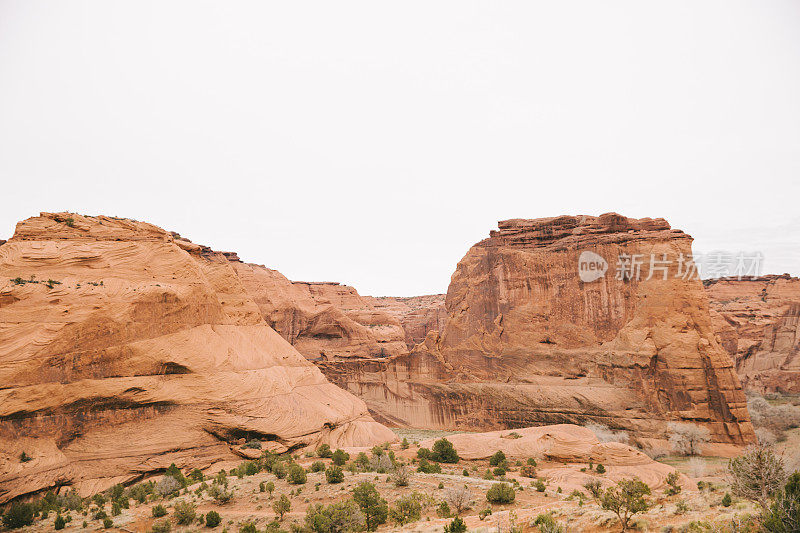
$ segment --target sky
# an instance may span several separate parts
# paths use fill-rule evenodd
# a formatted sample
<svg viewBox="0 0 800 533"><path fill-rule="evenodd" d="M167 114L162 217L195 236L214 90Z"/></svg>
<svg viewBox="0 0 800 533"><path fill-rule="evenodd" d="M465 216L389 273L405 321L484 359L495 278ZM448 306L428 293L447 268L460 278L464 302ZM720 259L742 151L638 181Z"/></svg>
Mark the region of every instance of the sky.
<svg viewBox="0 0 800 533"><path fill-rule="evenodd" d="M0 239L12 236L16 222L44 211L67 211L143 219L218 250L236 251L243 260L276 268L293 280L336 281L353 285L363 294L401 296L445 292L457 262L502 219L616 212L632 217L661 217L695 237L695 250L762 251L766 273L800 272L800 1L537 1L273 2L0 0Z"/></svg>

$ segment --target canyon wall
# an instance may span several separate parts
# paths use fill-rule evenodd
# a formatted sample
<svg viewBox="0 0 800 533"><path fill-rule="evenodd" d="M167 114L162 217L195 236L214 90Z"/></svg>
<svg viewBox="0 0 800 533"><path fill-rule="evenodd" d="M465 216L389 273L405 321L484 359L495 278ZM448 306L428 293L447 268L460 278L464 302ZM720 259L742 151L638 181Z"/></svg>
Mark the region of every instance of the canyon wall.
<svg viewBox="0 0 800 533"><path fill-rule="evenodd" d="M735 361L738 373L744 387L760 393L769 392L800 394L800 279L785 274L742 279L728 278L709 280L704 282L710 302L714 324L723 346Z"/></svg>
<svg viewBox="0 0 800 533"><path fill-rule="evenodd" d="M410 354L375 360L319 362L329 379L364 399L377 419L399 426L486 429L522 427L541 424L597 422L632 431L639 437L664 438L668 421L694 422L709 428L715 441L742 444L755 440L743 393L732 360L717 341L702 283L678 271L691 252L692 238L661 219L630 219L611 213L599 217L569 216L545 219L503 221L489 238L473 246L457 266L446 296L447 320L439 333L431 332ZM582 252L594 252L608 263L608 272L586 283L578 277L578 262ZM615 276L618 257L626 255L644 259L639 271ZM659 260L668 259L670 267L650 269L650 255Z"/></svg>
<svg viewBox="0 0 800 533"><path fill-rule="evenodd" d="M327 381L322 373L265 322L258 304L248 294L234 267L235 259L190 242L150 224L117 218L45 213L19 223L14 236L0 248L0 502L54 486L71 485L86 494L176 465L201 468L221 459L236 459L242 439L260 439L266 448L281 451L326 442L333 446L372 445L394 439L394 433L371 419L364 402ZM21 460L23 452L32 459Z"/></svg>
<svg viewBox="0 0 800 533"><path fill-rule="evenodd" d="M375 308L386 312L398 319L404 331L406 343L409 349L422 342L430 332L435 332L443 330L447 317L444 294L436 294L410 297L364 297L368 302Z"/></svg>

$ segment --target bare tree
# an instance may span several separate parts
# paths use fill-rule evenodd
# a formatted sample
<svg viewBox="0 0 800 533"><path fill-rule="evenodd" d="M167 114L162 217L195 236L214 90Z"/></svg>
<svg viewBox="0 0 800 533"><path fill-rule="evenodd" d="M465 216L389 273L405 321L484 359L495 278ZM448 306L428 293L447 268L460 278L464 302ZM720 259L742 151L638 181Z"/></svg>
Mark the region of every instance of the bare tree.
<svg viewBox="0 0 800 533"><path fill-rule="evenodd" d="M701 445L710 440L710 433L708 429L694 424L684 423L670 423L668 427L671 432L669 439L673 447L676 452L684 455L699 455Z"/></svg>
<svg viewBox="0 0 800 533"><path fill-rule="evenodd" d="M410 472L406 465L402 464L397 467L391 477L394 484L398 487L404 487L409 485Z"/></svg>
<svg viewBox="0 0 800 533"><path fill-rule="evenodd" d="M728 468L728 474L732 492L738 496L759 503L764 510L768 507L771 498L781 489L786 479L786 475L782 458L776 455L769 446L757 445L747 448L744 454L729 461Z"/></svg>
<svg viewBox="0 0 800 533"><path fill-rule="evenodd" d="M448 489L445 493L443 498L454 511L455 509L456 515L460 515L463 511L468 509L471 497L471 493L468 487L464 485L465 486Z"/></svg>

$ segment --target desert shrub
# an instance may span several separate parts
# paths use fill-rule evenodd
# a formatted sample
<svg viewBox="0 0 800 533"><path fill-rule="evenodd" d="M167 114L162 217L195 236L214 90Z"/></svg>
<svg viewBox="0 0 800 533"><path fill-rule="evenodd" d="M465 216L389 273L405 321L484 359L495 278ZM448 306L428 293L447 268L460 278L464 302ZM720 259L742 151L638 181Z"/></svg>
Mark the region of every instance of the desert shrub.
<svg viewBox="0 0 800 533"><path fill-rule="evenodd" d="M368 482L362 482L352 490L354 500L359 506L365 517L365 524L367 529L371 531L375 530L379 525L385 523L388 515L388 506L386 500L382 498L373 484Z"/></svg>
<svg viewBox="0 0 800 533"><path fill-rule="evenodd" d="M272 472L278 479L282 479L286 477L287 473L287 467L283 461L278 461L273 464L272 468Z"/></svg>
<svg viewBox="0 0 800 533"><path fill-rule="evenodd" d="M325 473L326 477L326 481L331 484L340 483L344 481L344 473L340 466L333 465L327 469Z"/></svg>
<svg viewBox="0 0 800 533"><path fill-rule="evenodd" d="M280 521L282 521L285 514L291 510L291 502L285 494L281 494L279 498L272 504L272 508L274 512L278 515Z"/></svg>
<svg viewBox="0 0 800 533"><path fill-rule="evenodd" d="M410 473L408 468L404 465L401 465L396 468L391 477L392 481L396 487L404 487L409 485Z"/></svg>
<svg viewBox="0 0 800 533"><path fill-rule="evenodd" d="M218 485L222 485L226 487L228 486L227 475L224 469L218 472L214 478L214 479L211 484Z"/></svg>
<svg viewBox="0 0 800 533"><path fill-rule="evenodd" d="M316 451L318 457L323 458L330 458L333 456L333 452L328 444L321 444Z"/></svg>
<svg viewBox="0 0 800 533"><path fill-rule="evenodd" d="M438 462L454 464L459 462L459 457L457 452L452 443L445 437L434 442L432 449L432 459Z"/></svg>
<svg viewBox="0 0 800 533"><path fill-rule="evenodd" d="M451 511L449 505L446 501L442 501L437 508L436 512L438 517L443 518L449 518L451 515Z"/></svg>
<svg viewBox="0 0 800 533"><path fill-rule="evenodd" d="M393 463L391 458L386 454L382 453L378 455L374 454L370 460L369 466L369 470L373 471L377 471L379 473L385 473L393 468Z"/></svg>
<svg viewBox="0 0 800 533"><path fill-rule="evenodd" d="M591 479L582 485L589 493L592 497L596 499L600 497L603 493L602 484L599 479Z"/></svg>
<svg viewBox="0 0 800 533"><path fill-rule="evenodd" d="M492 512L491 508L485 508L478 512L479 519L482 521L488 516L492 514Z"/></svg>
<svg viewBox="0 0 800 533"><path fill-rule="evenodd" d="M796 532L800 531L800 472L796 472L790 476L784 488L778 492L773 503L769 509L763 509L761 518L763 525L765 531L781 533Z"/></svg>
<svg viewBox="0 0 800 533"><path fill-rule="evenodd" d="M732 492L738 496L758 503L765 509L768 505L770 500L780 489L786 478L782 459L773 452L771 448L764 446L759 445L748 447L742 455L729 461L727 470Z"/></svg>
<svg viewBox="0 0 800 533"><path fill-rule="evenodd" d="M408 449L410 446L408 441L407 438L404 437L402 440L401 445L401 449Z"/></svg>
<svg viewBox="0 0 800 533"><path fill-rule="evenodd" d="M438 463L434 462L430 462L425 459L421 459L419 462L417 471L423 473L429 474L434 473L441 473L441 467Z"/></svg>
<svg viewBox="0 0 800 533"><path fill-rule="evenodd" d="M759 427L754 430L756 435L758 444L767 446L775 444L778 441L777 437L773 431L765 427Z"/></svg>
<svg viewBox="0 0 800 533"><path fill-rule="evenodd" d="M463 520L459 517L455 517L449 524L445 525L444 529L444 533L464 533L467 531L467 527Z"/></svg>
<svg viewBox="0 0 800 533"><path fill-rule="evenodd" d="M313 462L310 468L311 472L318 472L325 471L326 467L325 463L322 461L316 461L314 462Z"/></svg>
<svg viewBox="0 0 800 533"><path fill-rule="evenodd" d="M179 482L182 488L188 485L188 481L181 471L176 465L175 463L172 463L166 470L164 474L166 476L172 477Z"/></svg>
<svg viewBox="0 0 800 533"><path fill-rule="evenodd" d="M520 475L523 477L532 478L536 478L537 474L536 469L534 466L528 465L524 465L520 470Z"/></svg>
<svg viewBox="0 0 800 533"><path fill-rule="evenodd" d="M335 466L344 466L346 462L350 459L350 455L342 450L338 448L332 455L332 460Z"/></svg>
<svg viewBox="0 0 800 533"><path fill-rule="evenodd" d="M469 504L471 497L471 493L469 489L465 484L464 486L448 489L443 496L444 501L455 511L456 515L460 515L461 513L469 508Z"/></svg>
<svg viewBox="0 0 800 533"><path fill-rule="evenodd" d="M221 521L221 517L218 512L212 510L207 513L205 517L205 523L206 527L210 528L214 528L218 526Z"/></svg>
<svg viewBox="0 0 800 533"><path fill-rule="evenodd" d="M535 459L533 458L528 458L526 462L527 465L535 467L537 466L537 463Z"/></svg>
<svg viewBox="0 0 800 533"><path fill-rule="evenodd" d="M370 465L370 460L366 453L360 452L356 457L354 461L358 467L365 471L369 469Z"/></svg>
<svg viewBox="0 0 800 533"><path fill-rule="evenodd" d="M262 449L262 442L256 439L252 439L247 441L245 445L243 446L244 448L255 449Z"/></svg>
<svg viewBox="0 0 800 533"><path fill-rule="evenodd" d="M675 514L676 514L680 515L685 514L690 510L689 506L686 501L682 500L680 500L676 502L676 509Z"/></svg>
<svg viewBox="0 0 800 533"><path fill-rule="evenodd" d="M196 507L193 503L181 500L176 503L174 507L173 514L177 523L183 525L190 524L196 517Z"/></svg>
<svg viewBox="0 0 800 533"><path fill-rule="evenodd" d="M496 467L506 463L506 457L503 451L496 451L490 458L489 462L490 466Z"/></svg>
<svg viewBox="0 0 800 533"><path fill-rule="evenodd" d="M563 527L559 525L551 513L540 513L534 520L533 524L538 527L540 533L563 533Z"/></svg>
<svg viewBox="0 0 800 533"><path fill-rule="evenodd" d="M152 516L156 518L159 518L167 515L167 511L165 507L163 505L159 504L158 504L151 509Z"/></svg>
<svg viewBox="0 0 800 533"><path fill-rule="evenodd" d="M23 463L27 462L32 461L32 457L31 457L24 451L22 451L19 458L21 463L22 461Z"/></svg>
<svg viewBox="0 0 800 533"><path fill-rule="evenodd" d="M190 472L190 473L188 477L191 482L194 483L198 483L204 481L205 477L203 473L200 469L196 468Z"/></svg>
<svg viewBox="0 0 800 533"><path fill-rule="evenodd" d="M706 468L706 463L702 458L698 457L693 457L688 460L687 465L689 473L693 478L697 478L701 477L705 474Z"/></svg>
<svg viewBox="0 0 800 533"><path fill-rule="evenodd" d="M225 489L222 485L216 484L212 484L208 491L209 496L213 498L217 504L223 505L229 503L233 498L233 492Z"/></svg>
<svg viewBox="0 0 800 533"><path fill-rule="evenodd" d="M710 431L706 428L695 424L671 422L668 426L670 433L669 440L675 452L684 455L699 455L701 446L710 440Z"/></svg>
<svg viewBox="0 0 800 533"><path fill-rule="evenodd" d="M57 530L63 530L66 524L66 522L60 514L56 516L54 523L54 529Z"/></svg>
<svg viewBox="0 0 800 533"><path fill-rule="evenodd" d="M403 525L420 520L421 512L422 508L419 495L415 492L410 495L399 498L389 512L389 518L398 525Z"/></svg>
<svg viewBox="0 0 800 533"><path fill-rule="evenodd" d="M275 488L275 486L274 482L270 481L264 483L264 490L268 492L270 499L272 496L272 494Z"/></svg>
<svg viewBox="0 0 800 533"><path fill-rule="evenodd" d="M103 526L104 529L108 529L112 527L113 525L113 520L107 517L102 520Z"/></svg>
<svg viewBox="0 0 800 533"><path fill-rule="evenodd" d="M112 508L111 512L112 516L118 516L121 514L121 510L122 508L119 502L113 500L112 504Z"/></svg>
<svg viewBox="0 0 800 533"><path fill-rule="evenodd" d="M306 529L316 533L335 533L364 530L365 524L365 520L364 515L356 503L352 499L347 501L334 503L326 507L323 505L310 505L306 512L305 523Z"/></svg>
<svg viewBox="0 0 800 533"><path fill-rule="evenodd" d="M168 533L171 529L171 525L169 519L162 519L154 522L151 527L151 531L154 533Z"/></svg>
<svg viewBox="0 0 800 533"><path fill-rule="evenodd" d="M651 494L650 488L645 483L638 479L633 479L627 479L617 482L616 486L608 488L601 497L601 505L603 509L612 511L616 514L619 520L623 531L627 531L631 517L637 513L648 511L649 505L644 496Z"/></svg>
<svg viewBox="0 0 800 533"><path fill-rule="evenodd" d="M545 492L546 488L546 487L544 483L541 479L538 479L535 484L535 489L536 487L537 492Z"/></svg>
<svg viewBox="0 0 800 533"><path fill-rule="evenodd" d="M598 474L603 474L607 471L606 470L603 464L598 464L595 470Z"/></svg>
<svg viewBox="0 0 800 533"><path fill-rule="evenodd" d="M427 448L419 448L417 451L417 456L419 459L432 460L433 458L433 453Z"/></svg>
<svg viewBox="0 0 800 533"><path fill-rule="evenodd" d="M155 488L155 492L161 496L165 496L176 493L182 488L181 483L176 479L172 476L165 475L156 483Z"/></svg>
<svg viewBox="0 0 800 533"><path fill-rule="evenodd" d="M721 501L721 505L724 507L729 507L732 503L732 498L730 494L726 492Z"/></svg>
<svg viewBox="0 0 800 533"><path fill-rule="evenodd" d="M498 466L492 471L493 475L499 477L504 477L506 473L506 469L502 467Z"/></svg>
<svg viewBox="0 0 800 533"><path fill-rule="evenodd" d="M682 488L679 482L679 474L675 471L668 473L666 478L666 482L669 487L665 490L665 494L669 495L673 495L677 494L681 492Z"/></svg>
<svg viewBox="0 0 800 533"><path fill-rule="evenodd" d="M487 492L486 497L490 503L505 504L513 502L515 500L516 494L512 486L506 483L494 483Z"/></svg>
<svg viewBox="0 0 800 533"><path fill-rule="evenodd" d="M239 527L239 533L258 533L258 529L256 525L254 523L250 522L246 522Z"/></svg>
<svg viewBox="0 0 800 533"><path fill-rule="evenodd" d="M747 404L753 425L757 427L769 428L775 432L782 435L784 431L793 428L800 427L800 410L795 406L789 404L773 405L768 402L762 397L757 396L749 396Z"/></svg>
<svg viewBox="0 0 800 533"><path fill-rule="evenodd" d="M600 442L612 442L629 443L629 436L627 432L623 431L616 432L601 424L595 423L588 423L585 427L593 432Z"/></svg>

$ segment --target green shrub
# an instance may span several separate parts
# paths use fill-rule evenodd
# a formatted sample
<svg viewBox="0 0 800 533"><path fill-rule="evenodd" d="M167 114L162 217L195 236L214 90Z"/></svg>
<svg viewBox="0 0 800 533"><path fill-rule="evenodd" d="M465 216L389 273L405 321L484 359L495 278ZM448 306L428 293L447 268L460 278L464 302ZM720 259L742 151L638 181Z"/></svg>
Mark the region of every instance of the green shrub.
<svg viewBox="0 0 800 533"><path fill-rule="evenodd" d="M401 449L408 449L410 445L409 444L408 440L404 437L402 440L401 445Z"/></svg>
<svg viewBox="0 0 800 533"><path fill-rule="evenodd" d="M419 459L432 460L433 458L433 453L427 448L419 448L417 451L417 456Z"/></svg>
<svg viewBox="0 0 800 533"><path fill-rule="evenodd" d="M282 521L285 514L291 510L291 502L285 494L281 494L279 498L272 504L272 508L275 513L279 515L279 520Z"/></svg>
<svg viewBox="0 0 800 533"><path fill-rule="evenodd" d="M372 531L376 529L379 525L385 523L388 515L388 506L386 500L382 498L373 484L368 482L362 482L352 490L354 500L361 509L365 517L365 523L367 530Z"/></svg>
<svg viewBox="0 0 800 533"><path fill-rule="evenodd" d="M350 455L342 450L338 448L332 455L332 460L334 465L339 466L344 466L346 462L350 459Z"/></svg>
<svg viewBox="0 0 800 533"><path fill-rule="evenodd" d="M512 486L506 483L496 483L487 491L486 498L491 503L505 504L513 502L515 500L516 494Z"/></svg>
<svg viewBox="0 0 800 533"><path fill-rule="evenodd" d="M231 501L233 497L233 492L227 490L221 485L217 484L213 484L208 490L208 494L214 499L217 504L223 505Z"/></svg>
<svg viewBox="0 0 800 533"><path fill-rule="evenodd" d="M107 517L103 519L103 527L104 529L108 529L112 527L113 525L113 520Z"/></svg>
<svg viewBox="0 0 800 533"><path fill-rule="evenodd" d="M325 458L331 458L333 454L332 450L328 444L321 444L316 451L318 457Z"/></svg>
<svg viewBox="0 0 800 533"><path fill-rule="evenodd" d="M506 457L503 451L496 451L490 458L490 466L496 467L501 465L506 462Z"/></svg>
<svg viewBox="0 0 800 533"><path fill-rule="evenodd" d="M536 478L537 476L536 468L534 466L530 465L524 465L520 470L520 475L523 477L532 478Z"/></svg>
<svg viewBox="0 0 800 533"><path fill-rule="evenodd" d="M436 513L441 518L449 518L451 515L451 510L449 505L447 501L442 501L437 508Z"/></svg>
<svg viewBox="0 0 800 533"><path fill-rule="evenodd" d="M537 492L545 492L546 488L546 487L544 483L541 479L538 479L535 484L535 489L536 487Z"/></svg>
<svg viewBox="0 0 800 533"><path fill-rule="evenodd" d="M724 507L729 507L732 503L732 498L730 494L726 492L726 493L723 497L721 503Z"/></svg>
<svg viewBox="0 0 800 533"><path fill-rule="evenodd" d="M171 525L168 519L162 519L154 522L151 527L153 533L168 533L171 529Z"/></svg>
<svg viewBox="0 0 800 533"><path fill-rule="evenodd" d="M606 471L605 467L601 464L598 464L596 468L596 472L599 474L604 474Z"/></svg>
<svg viewBox="0 0 800 533"><path fill-rule="evenodd" d="M241 525L239 529L239 533L258 533L258 530L255 524L251 523L252 522L248 522L242 525Z"/></svg>
<svg viewBox="0 0 800 533"><path fill-rule="evenodd" d="M278 479L282 479L286 477L287 473L287 467L283 461L278 461L273 464L272 468L272 472Z"/></svg>
<svg viewBox="0 0 800 533"><path fill-rule="evenodd" d="M185 525L192 523L196 517L196 507L193 503L181 500L175 504L173 514L178 524Z"/></svg>
<svg viewBox="0 0 800 533"><path fill-rule="evenodd" d="M326 477L326 481L331 484L340 483L344 481L344 472L339 466L333 465L327 469L325 473Z"/></svg>
<svg viewBox="0 0 800 533"><path fill-rule="evenodd" d="M296 485L303 484L307 482L307 476L305 471L299 464L294 463L289 466L287 477L288 482Z"/></svg>
<svg viewBox="0 0 800 533"><path fill-rule="evenodd" d="M325 471L326 467L325 463L322 461L315 461L311 466L310 470L312 471L310 472L318 472Z"/></svg>
<svg viewBox="0 0 800 533"><path fill-rule="evenodd" d="M433 473L441 473L441 466L437 463L433 462L433 464L425 459L420 459L417 471L419 472L428 474Z"/></svg>
<svg viewBox="0 0 800 533"><path fill-rule="evenodd" d="M214 528L218 526L221 521L221 517L218 512L212 510L207 513L205 517L205 523L206 527L210 528Z"/></svg>
<svg viewBox="0 0 800 533"><path fill-rule="evenodd" d="M153 517L158 518L162 517L167 515L167 511L165 507L163 505L159 504L155 506L154 506L151 511Z"/></svg>
<svg viewBox="0 0 800 533"><path fill-rule="evenodd" d="M682 488L679 482L679 474L675 471L668 473L666 480L667 485L668 483L668 487L665 491L665 495L673 495L677 494L681 492Z"/></svg>
<svg viewBox="0 0 800 533"><path fill-rule="evenodd" d="M65 528L66 522L60 514L56 516L54 523L54 529L57 530L61 530Z"/></svg>
<svg viewBox="0 0 800 533"><path fill-rule="evenodd" d="M535 459L533 458L528 458L526 464L530 466L536 467L537 465L537 463Z"/></svg>
<svg viewBox="0 0 800 533"><path fill-rule="evenodd" d="M346 501L334 503L326 507L323 505L310 505L307 511L305 521L305 531L312 531L315 533L334 533L358 531L362 531L365 526L365 521L364 516L356 503L352 500L346 500Z"/></svg>
<svg viewBox="0 0 800 533"><path fill-rule="evenodd" d="M612 511L618 516L623 531L627 530L631 518L634 514L647 511L650 507L644 497L650 494L650 488L645 483L635 478L618 481L615 487L611 487L606 490L601 499L601 505L603 509Z"/></svg>
<svg viewBox="0 0 800 533"><path fill-rule="evenodd" d="M467 527L463 520L459 517L455 517L452 522L444 526L444 533L464 533L467 531Z"/></svg>
<svg viewBox="0 0 800 533"><path fill-rule="evenodd" d="M469 475L469 471L466 469L465 468L462 472L462 475L466 477L470 476Z"/></svg>
<svg viewBox="0 0 800 533"><path fill-rule="evenodd" d="M770 507L763 510L761 518L763 525L765 531L780 533L796 532L800 530L800 472L795 472L789 478L783 489L779 491Z"/></svg>
<svg viewBox="0 0 800 533"><path fill-rule="evenodd" d="M410 495L399 498L389 512L389 517L398 525L404 525L420 520L422 507L420 501L420 496L415 492Z"/></svg>
<svg viewBox="0 0 800 533"><path fill-rule="evenodd" d="M501 467L496 467L493 471L493 475L499 477L504 477L506 473L506 472L505 468Z"/></svg>
<svg viewBox="0 0 800 533"><path fill-rule="evenodd" d="M459 459L458 454L453 445L448 439L443 438L436 441L435 442L432 448L432 458L434 461L453 464L458 463Z"/></svg>

